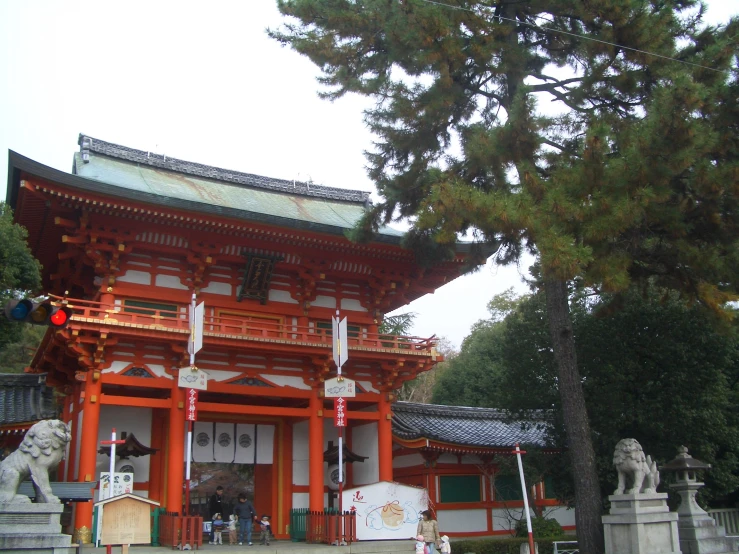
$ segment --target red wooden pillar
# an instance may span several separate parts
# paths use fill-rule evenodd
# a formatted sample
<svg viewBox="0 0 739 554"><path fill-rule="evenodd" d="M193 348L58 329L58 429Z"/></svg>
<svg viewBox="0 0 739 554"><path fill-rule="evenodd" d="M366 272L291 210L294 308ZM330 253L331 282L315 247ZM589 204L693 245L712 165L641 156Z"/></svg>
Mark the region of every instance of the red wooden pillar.
<svg viewBox="0 0 739 554"><path fill-rule="evenodd" d="M78 482L91 482L96 480L96 465L99 431L100 403L101 388L102 384L100 379L93 379L94 371L87 371L84 389L84 399L80 407L83 413L82 428L75 431L79 434L80 445ZM80 543L90 543L92 539L92 524L93 502L82 502L75 505L75 521L74 525L76 541Z"/></svg>
<svg viewBox="0 0 739 554"><path fill-rule="evenodd" d="M323 445L324 441L323 422L323 399L319 396L322 391L322 387L318 387L313 389L310 401L309 436L309 509L312 511L322 511L324 508L324 476Z"/></svg>
<svg viewBox="0 0 739 554"><path fill-rule="evenodd" d="M381 391L378 403L379 418L378 423L378 449L379 481L393 481L392 458L392 414L388 397L388 393Z"/></svg>
<svg viewBox="0 0 739 554"><path fill-rule="evenodd" d="M177 386L177 379L175 378L172 385L171 402L169 417L169 432L168 439L166 507L169 512L182 513L184 474L184 452L185 414L184 408L185 398L184 389Z"/></svg>

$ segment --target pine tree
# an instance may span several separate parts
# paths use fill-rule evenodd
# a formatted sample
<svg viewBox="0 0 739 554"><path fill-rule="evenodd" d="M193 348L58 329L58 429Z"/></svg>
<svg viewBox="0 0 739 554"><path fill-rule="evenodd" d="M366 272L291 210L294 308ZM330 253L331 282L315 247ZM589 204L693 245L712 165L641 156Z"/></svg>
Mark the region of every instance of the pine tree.
<svg viewBox="0 0 739 554"><path fill-rule="evenodd" d="M735 296L738 165L736 59L739 19L718 28L702 28L699 0L503 0L493 3L470 0L278 0L280 12L293 18L271 36L312 59L323 71L324 96L330 100L352 92L375 98L376 106L366 112L366 122L377 138L374 151L368 153L369 173L384 201L371 209L353 237L364 240L393 218L409 218L412 224L405 243L430 258L447 256L461 233L471 233L478 242L496 245L498 263L511 263L528 249L540 260L563 412L574 464L578 538L583 554L602 552L601 504L590 429L578 370L567 289L571 283L615 293L650 278L660 286L675 288L717 309Z"/></svg>

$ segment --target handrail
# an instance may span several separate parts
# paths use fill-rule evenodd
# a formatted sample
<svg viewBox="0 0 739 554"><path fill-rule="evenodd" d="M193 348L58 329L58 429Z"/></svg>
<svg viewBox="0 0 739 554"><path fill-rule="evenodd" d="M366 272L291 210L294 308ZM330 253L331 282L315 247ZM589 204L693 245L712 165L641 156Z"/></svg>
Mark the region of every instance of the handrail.
<svg viewBox="0 0 739 554"><path fill-rule="evenodd" d="M267 339L291 342L308 343L332 347L331 329L319 328L316 324L324 320L312 320L314 325L302 326L291 323L244 319L216 316L204 316L204 336L263 340ZM57 304L64 302L73 312L72 321L100 320L110 324L118 324L130 327L153 327L167 331L174 331L185 334L189 332L189 317L184 313L136 307L127 310L122 306L114 306L86 300L67 298L62 299L51 294ZM418 353L422 352L431 353L437 342L436 336L426 338L359 331L351 333L348 339L349 347L402 350ZM150 313L135 313L144 311Z"/></svg>

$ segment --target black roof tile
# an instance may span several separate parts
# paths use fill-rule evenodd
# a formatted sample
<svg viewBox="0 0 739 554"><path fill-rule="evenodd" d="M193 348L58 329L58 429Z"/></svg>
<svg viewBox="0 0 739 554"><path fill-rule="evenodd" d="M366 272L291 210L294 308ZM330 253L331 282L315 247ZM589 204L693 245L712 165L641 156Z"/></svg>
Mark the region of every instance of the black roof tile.
<svg viewBox="0 0 739 554"><path fill-rule="evenodd" d="M491 448L502 447L512 447L517 443L545 446L548 421L544 414L536 413L529 421L512 421L509 415L503 411L494 409L397 402L392 407L394 416L392 422L393 434L401 439L413 440L422 438L459 445Z"/></svg>

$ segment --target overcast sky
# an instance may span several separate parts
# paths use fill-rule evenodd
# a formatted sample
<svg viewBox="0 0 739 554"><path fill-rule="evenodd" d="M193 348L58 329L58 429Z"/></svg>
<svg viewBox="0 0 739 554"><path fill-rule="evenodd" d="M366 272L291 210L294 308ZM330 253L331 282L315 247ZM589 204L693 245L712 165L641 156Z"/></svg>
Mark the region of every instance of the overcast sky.
<svg viewBox="0 0 739 554"><path fill-rule="evenodd" d="M79 132L111 142L210 165L278 178L308 180L323 185L374 191L366 173L363 152L371 148L372 137L362 122L362 111L369 101L355 96L332 103L318 99L317 70L309 60L267 38L265 27L278 27L282 20L272 0L188 2L178 1L77 2L61 0L0 0L0 176L7 173L6 151L10 149L57 169L70 172ZM413 334L446 336L458 347L474 322L487 316L486 304L492 296L512 286L525 290L517 268L494 268L489 264L478 273L461 278L401 310L418 313ZM709 22L724 22L739 9L738 0L709 0Z"/></svg>

